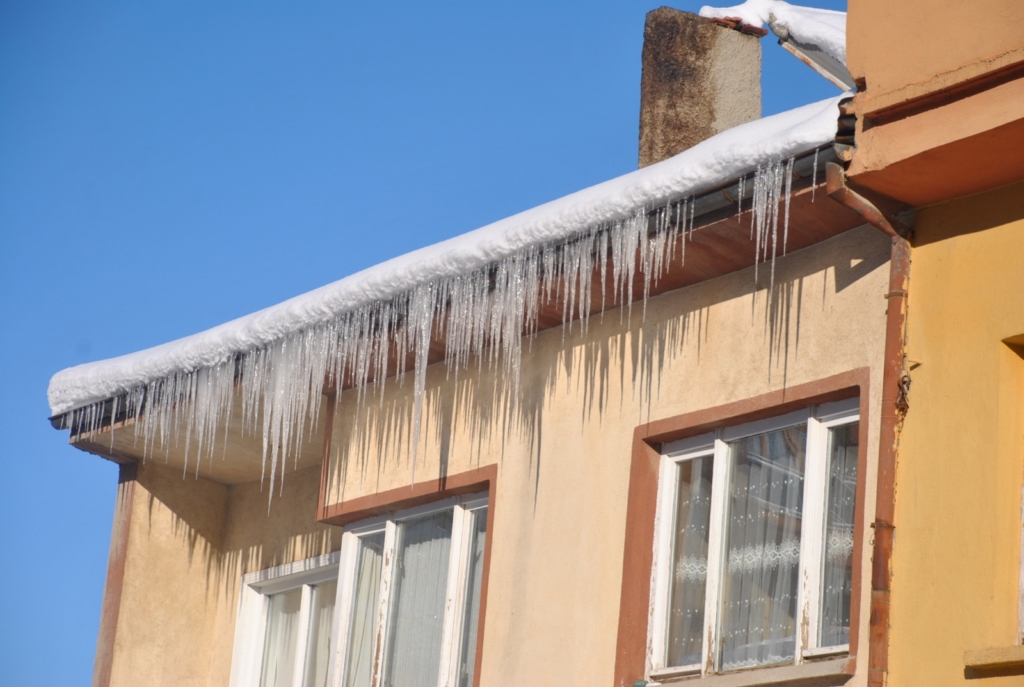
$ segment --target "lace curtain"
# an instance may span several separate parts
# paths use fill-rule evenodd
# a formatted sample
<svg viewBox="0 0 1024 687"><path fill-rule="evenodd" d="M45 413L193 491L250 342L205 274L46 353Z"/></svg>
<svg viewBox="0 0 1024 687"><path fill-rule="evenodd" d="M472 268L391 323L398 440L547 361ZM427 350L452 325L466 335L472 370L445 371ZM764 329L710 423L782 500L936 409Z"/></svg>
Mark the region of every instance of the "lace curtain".
<svg viewBox="0 0 1024 687"><path fill-rule="evenodd" d="M821 600L819 647L838 646L849 643L850 609L857 473L857 459L859 448L859 422L831 429L829 440L829 462Z"/></svg>
<svg viewBox="0 0 1024 687"><path fill-rule="evenodd" d="M731 471L727 500L726 555L723 585L720 668L726 670L793 661L794 657L806 436L806 424L741 439L729 444Z"/></svg>
<svg viewBox="0 0 1024 687"><path fill-rule="evenodd" d="M676 512L674 533L672 579L670 585L670 611L668 621L668 638L666 666L682 666L700 663L702 659L702 650L709 533L713 456L709 455L680 463L676 502Z"/></svg>

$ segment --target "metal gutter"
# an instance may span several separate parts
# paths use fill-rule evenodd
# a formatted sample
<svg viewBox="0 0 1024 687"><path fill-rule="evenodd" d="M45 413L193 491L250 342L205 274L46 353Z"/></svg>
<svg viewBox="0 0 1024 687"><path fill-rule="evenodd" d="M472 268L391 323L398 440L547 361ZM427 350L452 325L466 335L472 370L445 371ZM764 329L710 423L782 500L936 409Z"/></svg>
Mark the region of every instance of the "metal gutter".
<svg viewBox="0 0 1024 687"><path fill-rule="evenodd" d="M845 171L838 163L829 161L826 165L826 188L829 196L853 210L864 219L887 235L893 238L901 238L901 234L875 205L847 185Z"/></svg>
<svg viewBox="0 0 1024 687"><path fill-rule="evenodd" d="M792 36L787 27L777 22L771 17L768 22L772 31L778 38L778 44L843 91L855 88L855 82L846 65L814 44L798 41Z"/></svg>
<svg viewBox="0 0 1024 687"><path fill-rule="evenodd" d="M842 90L847 90L854 87L853 78L845 68L836 60L822 51L816 49L812 46L803 45L789 38L785 40L779 39L778 44L829 81Z"/></svg>
<svg viewBox="0 0 1024 687"><path fill-rule="evenodd" d="M740 178L723 187L697 195L694 199L694 218L705 214L725 208L740 201L748 200L753 196L754 185L748 174L743 176L742 195L740 193ZM839 159L831 145L817 150L817 162L815 162L815 150L794 159L793 170L794 178L805 179L815 174L822 175L828 163L835 163Z"/></svg>

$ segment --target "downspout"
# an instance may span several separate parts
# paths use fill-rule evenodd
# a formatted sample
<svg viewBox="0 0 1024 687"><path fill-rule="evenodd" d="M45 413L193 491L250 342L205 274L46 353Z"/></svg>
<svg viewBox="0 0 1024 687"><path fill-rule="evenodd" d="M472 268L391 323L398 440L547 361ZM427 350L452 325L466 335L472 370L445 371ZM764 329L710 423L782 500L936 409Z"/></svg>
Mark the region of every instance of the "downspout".
<svg viewBox="0 0 1024 687"><path fill-rule="evenodd" d="M908 408L907 399L910 384L905 355L905 332L910 261L910 245L903 231L898 231L876 206L847 185L845 171L838 163L827 163L826 168L826 187L829 196L852 209L867 221L891 238L890 271L885 339L875 519L871 526L874 530L871 582L872 586L869 628L868 669L868 686L883 687L887 681L891 582L892 574L891 564L894 534L895 486L898 437L902 422Z"/></svg>

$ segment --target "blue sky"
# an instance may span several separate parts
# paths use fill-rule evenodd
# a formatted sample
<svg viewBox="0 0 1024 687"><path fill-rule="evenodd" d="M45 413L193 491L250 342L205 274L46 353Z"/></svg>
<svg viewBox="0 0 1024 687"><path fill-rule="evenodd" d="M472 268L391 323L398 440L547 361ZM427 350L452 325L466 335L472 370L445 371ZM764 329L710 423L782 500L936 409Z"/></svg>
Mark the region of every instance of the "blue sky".
<svg viewBox="0 0 1024 687"><path fill-rule="evenodd" d="M0 685L75 685L91 679L117 477L116 466L66 446L66 435L50 429L45 392L50 375L64 367L123 354L188 335L309 290L396 255L455 235L636 168L641 37L645 13L657 2L392 3L66 3L7 0L0 7L0 388L2 566L0 577ZM836 89L766 38L764 46L764 114L771 114L838 93ZM845 10L845 2L817 0L816 5ZM696 11L702 3L682 2L672 6Z"/></svg>

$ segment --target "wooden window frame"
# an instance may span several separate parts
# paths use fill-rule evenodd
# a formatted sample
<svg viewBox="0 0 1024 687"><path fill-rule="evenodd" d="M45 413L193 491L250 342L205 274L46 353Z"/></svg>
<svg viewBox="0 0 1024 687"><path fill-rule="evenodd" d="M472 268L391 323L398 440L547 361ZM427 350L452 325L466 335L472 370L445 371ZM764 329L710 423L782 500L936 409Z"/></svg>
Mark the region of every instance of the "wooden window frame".
<svg viewBox="0 0 1024 687"><path fill-rule="evenodd" d="M863 545L866 523L865 501L866 485L870 480L867 462L867 448L872 424L869 410L870 388L870 368L859 368L844 373L728 404L646 423L635 428L630 472L620 608L614 679L615 687L628 687L648 677L649 638L652 627L652 592L656 583L654 565L658 497L663 445L735 426L782 415L812 406L858 397L859 419L858 482L856 492L849 654L829 662L811 652L802 655L808 661L801 665L767 666L748 670L751 685L760 681L795 680L825 671L837 675L851 675L855 672L860 627ZM721 675L706 673L702 678L689 675L686 679L697 684L715 684L736 674Z"/></svg>

